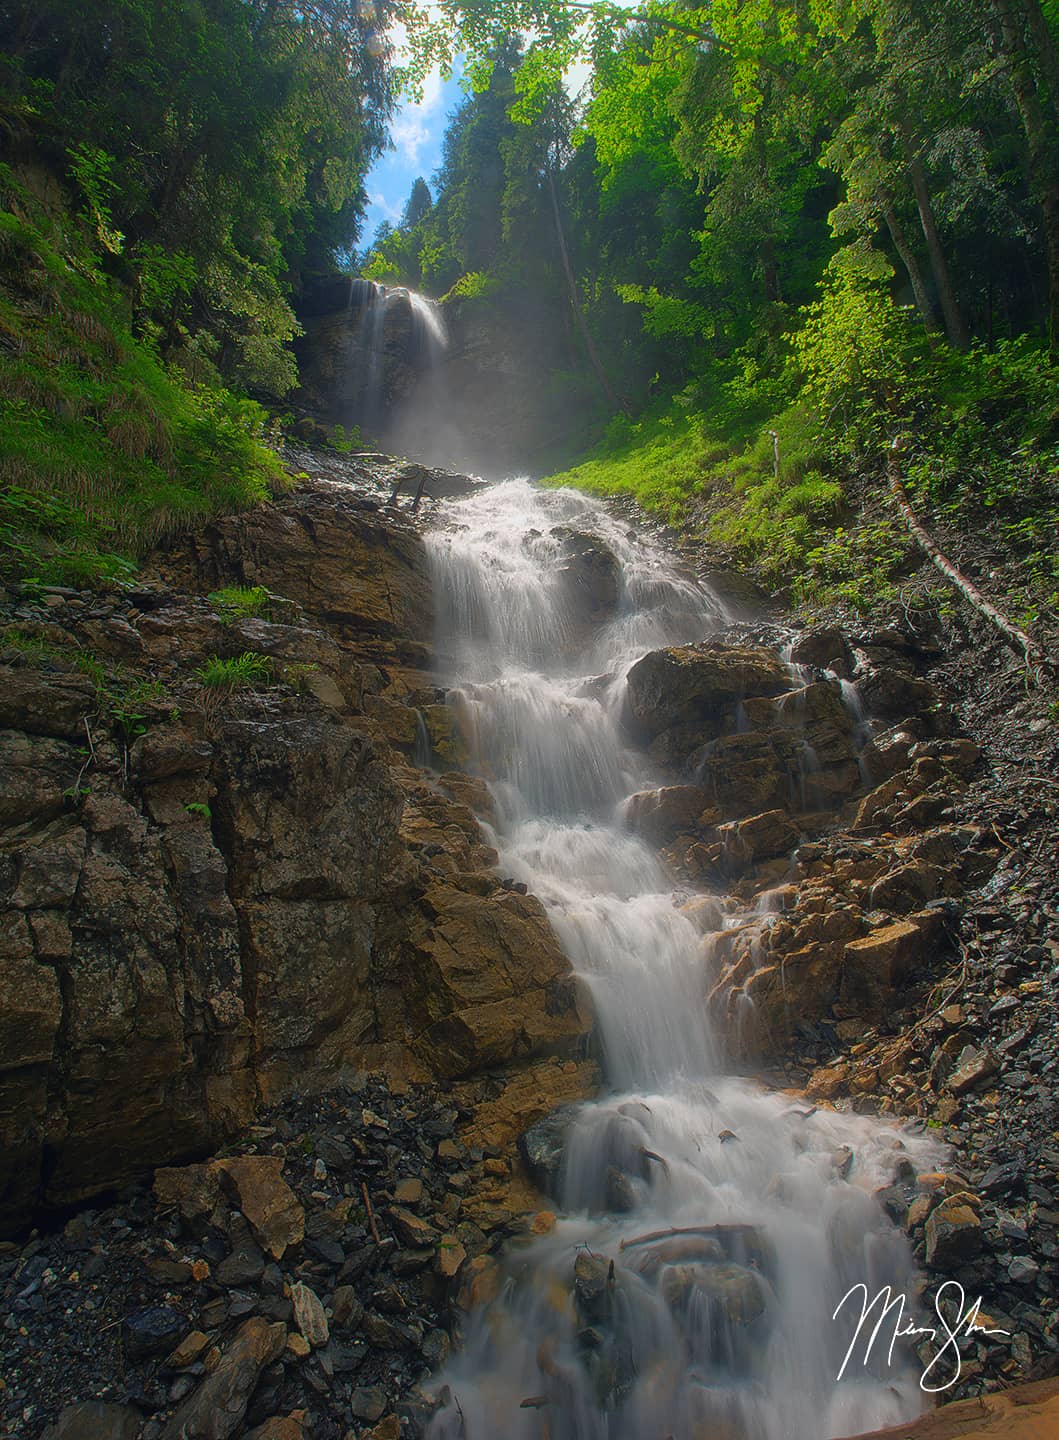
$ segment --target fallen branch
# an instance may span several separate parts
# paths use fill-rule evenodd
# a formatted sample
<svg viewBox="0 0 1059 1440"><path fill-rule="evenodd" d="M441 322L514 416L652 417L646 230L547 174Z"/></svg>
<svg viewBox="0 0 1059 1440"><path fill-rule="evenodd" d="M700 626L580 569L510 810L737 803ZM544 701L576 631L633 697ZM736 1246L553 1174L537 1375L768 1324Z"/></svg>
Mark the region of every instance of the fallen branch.
<svg viewBox="0 0 1059 1440"><path fill-rule="evenodd" d="M365 1203L366 1213L372 1236L377 1246L382 1244L372 1207L366 1183L362 1181L361 1184L362 1195Z"/></svg>
<svg viewBox="0 0 1059 1440"><path fill-rule="evenodd" d="M676 1227L653 1231L631 1239L622 1240L619 1248L623 1251L628 1248L649 1244L676 1236L703 1236L715 1238L719 1235L733 1235L737 1233L753 1232L755 1227L743 1224L730 1224L720 1223L706 1226Z"/></svg>
<svg viewBox="0 0 1059 1440"><path fill-rule="evenodd" d="M897 455L903 447L901 438L897 437L891 443L887 464L890 488L902 512L910 533L935 566L977 611L991 622L1006 640L1022 651L1026 665L1032 670L1045 670L1054 674L1057 668L1055 663L1028 634L1008 620L947 558L917 518L906 495L898 473Z"/></svg>

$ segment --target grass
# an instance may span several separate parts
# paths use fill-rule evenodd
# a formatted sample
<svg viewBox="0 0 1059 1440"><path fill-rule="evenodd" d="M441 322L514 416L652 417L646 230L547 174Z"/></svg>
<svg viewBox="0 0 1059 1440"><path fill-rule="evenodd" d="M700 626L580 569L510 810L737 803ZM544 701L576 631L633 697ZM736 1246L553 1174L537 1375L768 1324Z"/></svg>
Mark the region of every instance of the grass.
<svg viewBox="0 0 1059 1440"><path fill-rule="evenodd" d="M109 667L96 656L75 646L65 647L47 642L16 627L9 627L0 632L0 651L14 651L25 664L73 669L89 678L95 687L98 714L110 725L120 739L128 744L148 729L150 707L166 699L167 693L163 682L131 673L118 663ZM177 707L170 707L171 715Z"/></svg>
<svg viewBox="0 0 1059 1440"><path fill-rule="evenodd" d="M5 397L0 439L0 574L30 584L112 585L128 578L142 554L153 544L214 514L256 505L285 483L281 464L265 443L265 412L219 387L196 384L164 364L153 348L132 333L129 308L122 288L99 268L87 237L69 214L49 214L21 188L9 168L0 166L0 391Z"/></svg>
<svg viewBox="0 0 1059 1440"><path fill-rule="evenodd" d="M225 587L211 593L207 598L223 622L229 624L245 618L257 618L270 619L272 612L272 598L267 589L261 586L252 587Z"/></svg>
<svg viewBox="0 0 1059 1440"><path fill-rule="evenodd" d="M194 674L205 690L222 693L265 688L275 680L275 669L269 657L247 651L236 657L225 659L215 656L210 657Z"/></svg>

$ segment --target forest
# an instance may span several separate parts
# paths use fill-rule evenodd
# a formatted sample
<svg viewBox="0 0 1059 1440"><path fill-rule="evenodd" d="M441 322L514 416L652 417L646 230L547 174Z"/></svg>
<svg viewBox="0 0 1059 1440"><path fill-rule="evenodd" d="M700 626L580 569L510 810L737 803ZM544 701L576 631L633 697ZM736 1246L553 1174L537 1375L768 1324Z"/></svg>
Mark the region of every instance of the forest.
<svg viewBox="0 0 1059 1440"><path fill-rule="evenodd" d="M1059 342L1059 18L1049 0L914 1L725 0L711 5L477 1L448 5L236 0L35 4L0 4L5 288L3 378L11 409L4 437L4 537L24 573L107 572L183 515L268 490L269 453L299 379L292 348L303 286L340 268L425 291L472 324L505 325L535 372L532 401L544 412L562 391L578 414L562 443L525 460L537 474L572 474L582 488L629 493L671 519L701 520L711 539L806 594L838 594L856 603L888 578L901 545L885 515L851 523L895 439L906 446L905 477L914 501L943 523L990 514L996 539L1029 576L1025 620L1056 612L1056 353ZM414 93L430 66L462 65L466 97L449 120L439 172L416 181L399 224L360 236L365 174L387 143L387 122L402 91ZM99 474L113 474L108 494L84 477L88 504L48 492L48 476ZM575 61L591 76L576 94L563 78ZM399 55L391 41L398 20L408 41Z"/></svg>

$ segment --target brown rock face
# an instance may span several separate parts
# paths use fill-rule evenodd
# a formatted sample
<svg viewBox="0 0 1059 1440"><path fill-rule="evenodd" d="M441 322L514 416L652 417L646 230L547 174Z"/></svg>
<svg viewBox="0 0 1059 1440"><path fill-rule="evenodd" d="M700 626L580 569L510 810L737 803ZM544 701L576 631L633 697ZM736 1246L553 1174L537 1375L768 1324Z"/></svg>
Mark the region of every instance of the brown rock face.
<svg viewBox="0 0 1059 1440"><path fill-rule="evenodd" d="M935 925L941 925L940 917L930 914L922 926L906 921L896 921L846 945L843 963L843 998L860 1013L876 1017L883 1014L894 993L916 969L925 966L932 957L939 938Z"/></svg>
<svg viewBox="0 0 1059 1440"><path fill-rule="evenodd" d="M413 931L405 965L409 1012L421 1027L414 1043L417 1054L437 1073L453 1079L491 1065L549 1054L573 1054L589 1024L584 1000L569 974L569 967L538 900L509 891L482 894L466 893L435 882L423 896L420 921Z"/></svg>
<svg viewBox="0 0 1059 1440"><path fill-rule="evenodd" d="M381 514L377 504L325 480L302 486L273 505L216 520L174 554L168 570L194 583L188 588L214 589L222 585L262 585L301 605L306 613L333 630L339 637L368 635L428 642L433 622L432 596L420 534L408 520L391 513Z"/></svg>
<svg viewBox="0 0 1059 1440"><path fill-rule="evenodd" d="M698 785L665 787L633 794L626 803L624 814L625 823L631 831L655 846L665 845L681 834L694 835L705 826L714 825L721 815L712 805L710 794Z"/></svg>
<svg viewBox="0 0 1059 1440"><path fill-rule="evenodd" d="M789 675L777 657L767 650L750 647L741 648L708 642L699 645L675 647L652 652L634 665L628 674L627 691L629 713L637 728L648 740L679 724L706 724L718 718L725 708L749 697L779 694L790 687Z"/></svg>
<svg viewBox="0 0 1059 1440"><path fill-rule="evenodd" d="M163 559L170 583L147 587L138 613L126 600L92 603L87 620L48 625L49 642L74 654L90 644L120 660L124 683L164 676L170 694L144 706L143 734L129 741L100 710L95 687L73 668L0 665L0 900L0 1230L25 1223L35 1204L72 1204L156 1164L207 1151L295 1086L325 1088L350 1067L450 1077L575 1051L589 1022L540 904L500 886L470 803L481 801L481 783L450 774L446 792L406 764L368 704L376 699L410 722L408 751L418 733L409 697L422 709L436 750L459 748L451 716L419 670L431 624L430 587L421 539L409 525L336 486L319 484L249 514L223 519ZM317 684L205 698L188 671L208 655L235 656L248 649L279 664L314 665ZM272 614L312 614L321 628L254 618L224 625L207 601L171 588L180 576L193 588L262 583L276 598ZM228 1177L267 1249L290 1242L297 1222L264 1193L251 1199L249 1177Z"/></svg>

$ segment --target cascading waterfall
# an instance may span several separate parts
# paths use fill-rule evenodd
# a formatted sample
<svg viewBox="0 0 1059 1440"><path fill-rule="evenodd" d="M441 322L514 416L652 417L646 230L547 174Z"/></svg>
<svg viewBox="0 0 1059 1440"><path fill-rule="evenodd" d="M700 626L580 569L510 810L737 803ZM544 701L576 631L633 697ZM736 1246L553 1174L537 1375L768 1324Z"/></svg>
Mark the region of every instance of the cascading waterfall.
<svg viewBox="0 0 1059 1440"><path fill-rule="evenodd" d="M820 1440L907 1420L923 1409L916 1368L885 1349L836 1380L854 1326L831 1318L842 1296L857 1283L911 1292L915 1273L906 1243L871 1197L904 1155L923 1170L939 1158L930 1141L862 1116L816 1111L724 1072L723 1036L711 1035L704 1008L710 942L739 920L733 902L717 896L717 936L704 938L679 908L657 857L620 823L624 797L661 781L622 740L620 717L626 671L649 648L704 638L724 621L719 603L675 569L657 544L631 537L603 506L581 495L509 481L446 507L444 526L428 536L439 604L438 652L495 801L501 867L539 896L594 1005L609 1092L581 1108L566 1141L561 1178L562 1217L553 1231L510 1257L501 1294L470 1319L465 1346L434 1386L443 1399L429 1434L440 1440ZM602 624L590 624L564 580L564 537L572 527L600 538L621 564L618 601Z"/></svg>
<svg viewBox="0 0 1059 1440"><path fill-rule="evenodd" d="M449 340L439 304L418 292L364 280L354 280L350 293L350 323L356 328L357 342L350 419L377 436L388 436L392 420L387 368L396 362L409 367L418 387L432 384Z"/></svg>

